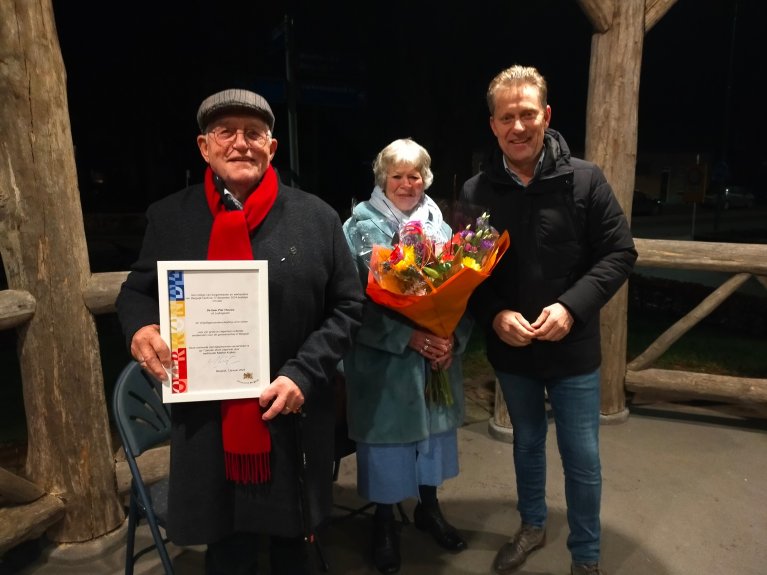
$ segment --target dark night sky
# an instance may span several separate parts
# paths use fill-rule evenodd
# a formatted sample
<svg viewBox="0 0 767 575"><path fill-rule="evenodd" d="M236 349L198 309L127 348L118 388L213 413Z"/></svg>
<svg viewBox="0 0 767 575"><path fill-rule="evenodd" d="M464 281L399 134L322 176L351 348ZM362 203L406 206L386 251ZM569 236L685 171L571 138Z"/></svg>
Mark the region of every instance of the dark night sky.
<svg viewBox="0 0 767 575"><path fill-rule="evenodd" d="M472 154L492 143L484 95L491 76L512 63L536 65L548 80L554 128L560 130L576 153L583 149L591 27L575 0L539 0L527 2L476 0L446 9L442 3L394 1L367 3L293 2L288 9L293 16L299 93L298 116L301 185L345 211L352 197L367 198L372 184L370 162L377 151L394 138L412 136L432 152L436 177L432 195L447 197L472 171ZM149 202L184 186L188 169L192 181L198 181L204 166L195 146L195 112L200 101L212 91L241 85L259 90L271 100L277 117L275 134L281 143L274 163L285 174L289 167L288 115L285 100L285 37L280 28L286 11L284 3L220 1L85 3L54 0L57 27L68 78L69 105L84 208L92 211L143 210ZM766 153L749 141L765 127L763 79L766 45L762 29L767 11L762 0L680 0L645 37L640 93L638 151L688 151L717 156L728 154L735 177L755 182ZM92 185L89 171L103 172L105 183Z"/></svg>

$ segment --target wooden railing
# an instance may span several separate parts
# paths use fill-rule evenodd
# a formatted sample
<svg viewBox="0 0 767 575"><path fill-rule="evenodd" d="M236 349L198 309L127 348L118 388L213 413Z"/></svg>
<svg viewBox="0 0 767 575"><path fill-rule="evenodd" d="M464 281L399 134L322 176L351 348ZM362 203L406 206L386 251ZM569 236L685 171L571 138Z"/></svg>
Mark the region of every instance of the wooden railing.
<svg viewBox="0 0 767 575"><path fill-rule="evenodd" d="M66 502L54 494L47 493L44 489L28 480L0 467L0 555L24 541L40 536L50 527L62 519L66 511ZM82 295L87 308L94 314L110 313L115 311L115 303L118 292L128 272L113 272L92 275ZM22 325L34 316L36 305L35 299L29 292L17 290L0 290L0 330L9 329ZM126 464L116 461L115 466L119 494L124 494L129 489L130 477ZM167 460L167 449L147 455L153 471L157 466L154 462L158 459ZM167 464L164 468L167 474Z"/></svg>
<svg viewBox="0 0 767 575"><path fill-rule="evenodd" d="M767 290L767 245L644 239L635 239L639 255L637 267L647 267L724 272L734 274L698 305L653 341L646 349L628 364L625 379L625 389L632 392L647 391L671 391L692 399L709 399L735 403L767 403L767 379L726 376L676 370L655 369L650 366L675 342L707 316L749 279L753 276Z"/></svg>

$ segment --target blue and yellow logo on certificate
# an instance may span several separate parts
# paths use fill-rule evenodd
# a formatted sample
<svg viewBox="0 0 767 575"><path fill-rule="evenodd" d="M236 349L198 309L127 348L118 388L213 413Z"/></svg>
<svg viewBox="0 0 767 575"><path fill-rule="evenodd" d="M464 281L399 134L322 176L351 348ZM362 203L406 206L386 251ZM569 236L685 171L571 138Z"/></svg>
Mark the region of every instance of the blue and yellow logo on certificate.
<svg viewBox="0 0 767 575"><path fill-rule="evenodd" d="M170 332L172 363L172 372L171 389L172 393L185 393L187 389L187 356L185 322L186 317L185 308L184 283L184 271L168 271L168 299L170 323Z"/></svg>

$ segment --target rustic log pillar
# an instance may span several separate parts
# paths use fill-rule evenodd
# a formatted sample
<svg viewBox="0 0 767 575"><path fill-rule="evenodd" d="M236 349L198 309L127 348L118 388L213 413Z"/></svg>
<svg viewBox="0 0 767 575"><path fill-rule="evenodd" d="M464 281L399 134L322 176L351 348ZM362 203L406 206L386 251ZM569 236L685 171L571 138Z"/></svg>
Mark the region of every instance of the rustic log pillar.
<svg viewBox="0 0 767 575"><path fill-rule="evenodd" d="M500 384L496 377L495 384L495 389L494 412L493 416L488 422L488 431L490 435L496 439L510 443L513 443L513 428Z"/></svg>
<svg viewBox="0 0 767 575"><path fill-rule="evenodd" d="M645 0L625 0L612 3L612 16L609 29L592 37L585 145L585 156L602 168L629 220L631 216L631 200L633 193L636 165L639 85L644 34L644 20ZM625 419L627 415L624 389L626 366L627 325L627 289L625 285L601 311L603 361L602 366L602 393L601 412L607 418Z"/></svg>
<svg viewBox="0 0 767 575"><path fill-rule="evenodd" d="M624 285L604 308L601 313L601 345L602 351L601 386L601 423L620 423L625 421L629 414L626 404L625 386L626 368L628 285Z"/></svg>
<svg viewBox="0 0 767 575"><path fill-rule="evenodd" d="M28 431L28 451L24 474L30 481L65 502L66 515L48 530L48 536L56 542L80 542L93 539L117 528L125 517L117 497L109 422L95 321L83 302L83 291L91 278L79 196L68 108L65 72L50 0L39 2L1 2L0 7L0 90L2 97L0 116L0 249L10 289L31 293L35 301L34 316L18 328L19 358Z"/></svg>

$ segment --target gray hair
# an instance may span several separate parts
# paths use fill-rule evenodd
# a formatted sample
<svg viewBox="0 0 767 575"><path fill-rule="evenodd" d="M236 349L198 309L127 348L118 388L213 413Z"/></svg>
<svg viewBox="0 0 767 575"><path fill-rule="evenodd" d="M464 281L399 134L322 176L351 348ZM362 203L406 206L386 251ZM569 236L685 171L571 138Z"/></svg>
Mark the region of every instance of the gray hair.
<svg viewBox="0 0 767 575"><path fill-rule="evenodd" d="M527 84L532 85L538 88L540 97L540 103L543 109L547 107L547 84L545 79L536 68L518 65L514 65L498 73L492 80L489 85L487 93L487 103L491 115L494 115L495 103L495 95L500 89Z"/></svg>
<svg viewBox="0 0 767 575"><path fill-rule="evenodd" d="M372 165L376 185L385 190L387 174L390 167L400 164L406 164L411 165L419 171L424 182L424 190L430 188L434 177L430 167L431 163L431 158L427 150L410 138L406 138L393 141L378 153Z"/></svg>

